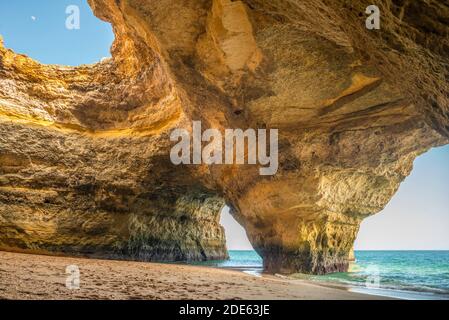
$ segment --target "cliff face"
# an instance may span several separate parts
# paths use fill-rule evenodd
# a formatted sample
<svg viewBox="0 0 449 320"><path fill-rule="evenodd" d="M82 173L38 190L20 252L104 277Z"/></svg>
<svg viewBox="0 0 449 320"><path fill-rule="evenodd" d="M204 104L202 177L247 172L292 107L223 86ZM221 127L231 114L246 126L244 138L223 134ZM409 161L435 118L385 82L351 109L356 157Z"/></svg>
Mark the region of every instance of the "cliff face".
<svg viewBox="0 0 449 320"><path fill-rule="evenodd" d="M151 260L188 260L221 259L227 257L223 230L219 223L219 213L225 201L193 178L186 170L171 165L169 154L170 149L168 134L172 128L183 125L186 120L181 101L161 64L155 57L147 57L148 65L142 60L142 70L135 70L124 64L118 65L111 61L92 66L73 68L40 65L26 57L17 55L0 47L0 133L0 249L40 252L62 252L106 257Z"/></svg>
<svg viewBox="0 0 449 320"><path fill-rule="evenodd" d="M95 65L72 68L44 65L0 47L0 249L89 254L99 256L148 260L191 260L223 258L227 256L223 231L219 223L219 212L225 203L231 207L233 215L245 228L254 248L262 255L267 271L323 273L346 270L351 249L362 219L382 210L411 170L414 158L432 147L449 143L449 54L449 4L439 1L380 1L382 30L365 29L365 5L362 1L168 0L88 0L95 14L113 25L116 39L112 49L113 59ZM192 120L201 120L204 128L279 128L279 170L275 176L261 176L255 165L208 165L174 166L170 160L170 132L177 127L191 130Z"/></svg>

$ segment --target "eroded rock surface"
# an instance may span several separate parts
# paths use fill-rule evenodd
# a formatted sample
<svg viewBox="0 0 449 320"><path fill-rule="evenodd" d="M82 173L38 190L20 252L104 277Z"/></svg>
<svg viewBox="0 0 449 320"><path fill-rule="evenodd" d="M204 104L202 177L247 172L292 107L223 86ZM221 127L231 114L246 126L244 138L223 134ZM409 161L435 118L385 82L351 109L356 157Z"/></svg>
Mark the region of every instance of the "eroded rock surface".
<svg viewBox="0 0 449 320"><path fill-rule="evenodd" d="M0 249L79 254L145 260L200 260L227 257L223 230L219 223L219 213L225 203L231 207L233 215L245 228L254 248L262 255L267 271L323 273L346 270L351 249L362 220L382 210L411 170L415 157L433 147L449 143L449 37L449 4L443 1L378 1L382 16L381 30L366 30L365 2L361 1L231 0L88 0L96 15L112 24L116 37L112 50L113 59L95 65L72 68L43 65L0 46ZM204 128L279 128L280 166L276 176L261 176L255 165L214 165L174 166L170 161L170 132L177 127L191 130L193 120L201 120Z"/></svg>

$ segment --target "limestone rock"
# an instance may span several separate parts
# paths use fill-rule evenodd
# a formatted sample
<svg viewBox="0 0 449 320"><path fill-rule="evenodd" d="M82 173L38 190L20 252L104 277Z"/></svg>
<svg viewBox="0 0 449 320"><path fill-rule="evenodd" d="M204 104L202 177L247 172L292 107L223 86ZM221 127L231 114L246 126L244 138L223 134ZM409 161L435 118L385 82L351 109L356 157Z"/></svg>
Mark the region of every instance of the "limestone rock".
<svg viewBox="0 0 449 320"><path fill-rule="evenodd" d="M227 257L223 230L219 223L219 213L225 203L231 207L233 215L244 226L253 245L263 258L266 271L323 273L346 270L350 254L361 220L383 209L411 170L414 158L433 147L449 143L449 3L437 0L417 1L383 0L378 3L382 13L381 30L366 30L365 2L361 1L300 0L182 0L88 0L97 17L112 23L116 38L112 48L113 59L87 66L71 67L44 65L0 47L0 249L89 255L144 260L200 260ZM201 120L205 128L278 128L280 136L280 169L274 177L260 176L257 165L217 165L175 166L170 161L170 131L178 127L191 130L192 120Z"/></svg>

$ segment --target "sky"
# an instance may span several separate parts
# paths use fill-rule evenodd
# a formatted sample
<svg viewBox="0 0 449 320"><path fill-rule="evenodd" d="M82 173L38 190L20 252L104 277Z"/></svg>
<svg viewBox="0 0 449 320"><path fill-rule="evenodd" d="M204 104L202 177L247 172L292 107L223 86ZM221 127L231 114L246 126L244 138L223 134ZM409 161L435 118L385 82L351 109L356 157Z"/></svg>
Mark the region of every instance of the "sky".
<svg viewBox="0 0 449 320"><path fill-rule="evenodd" d="M93 63L110 56L109 50L114 38L111 26L95 17L85 0L0 0L0 35L4 37L5 46L19 53L26 54L42 63L51 64L77 65ZM365 220L362 224L355 246L355 250L449 250L449 146L434 149L416 159L413 172L402 184L397 193L383 211ZM244 230L230 215L226 207L220 220L226 231L228 250L247 250L252 249ZM66 13L66 8L70 5L77 5L80 10L80 28L71 30L66 28L66 20L71 15Z"/></svg>
<svg viewBox="0 0 449 320"><path fill-rule="evenodd" d="M0 34L4 39L5 47L14 49L17 53L26 54L44 64L60 64L73 66L77 65L94 63L110 55L110 47L114 38L111 25L100 20L94 16L86 0L0 0ZM66 8L71 5L78 5L80 14L80 29L66 29L66 20L72 23L71 14L66 14Z"/></svg>

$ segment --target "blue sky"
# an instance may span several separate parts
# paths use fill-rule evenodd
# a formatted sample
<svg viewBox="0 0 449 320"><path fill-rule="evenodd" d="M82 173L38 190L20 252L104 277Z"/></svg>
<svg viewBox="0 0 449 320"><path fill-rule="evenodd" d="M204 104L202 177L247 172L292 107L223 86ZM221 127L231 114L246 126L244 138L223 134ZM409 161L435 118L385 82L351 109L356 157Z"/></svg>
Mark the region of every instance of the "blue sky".
<svg viewBox="0 0 449 320"><path fill-rule="evenodd" d="M103 22L94 16L86 0L0 0L0 35L4 37L5 46L13 49L17 52L26 54L42 63L51 64L77 65L98 62L101 58L110 56L109 49L114 38L110 24ZM66 28L66 20L68 16L65 9L70 5L77 5L80 10L80 30L70 30Z"/></svg>
<svg viewBox="0 0 449 320"><path fill-rule="evenodd" d="M92 14L86 0L0 0L0 35L4 37L5 46L19 53L23 53L43 63L52 64L78 65L98 62L101 58L110 56L109 49L113 40L112 28L109 24L101 21ZM398 250L411 249L449 249L449 146L434 149L415 160L415 167L411 175L404 182L395 196L382 212L365 220L362 225L356 244L356 249ZM229 214L225 208L221 220L226 230L229 249L251 249L244 230ZM68 30L65 26L67 16L66 9L70 5L78 5L80 9L80 30Z"/></svg>

